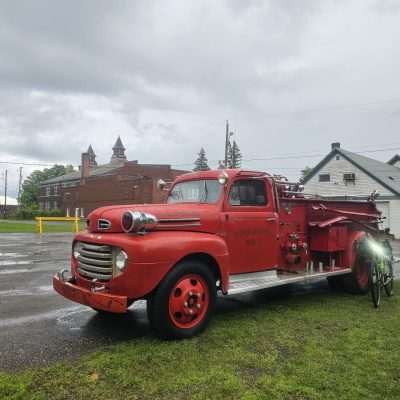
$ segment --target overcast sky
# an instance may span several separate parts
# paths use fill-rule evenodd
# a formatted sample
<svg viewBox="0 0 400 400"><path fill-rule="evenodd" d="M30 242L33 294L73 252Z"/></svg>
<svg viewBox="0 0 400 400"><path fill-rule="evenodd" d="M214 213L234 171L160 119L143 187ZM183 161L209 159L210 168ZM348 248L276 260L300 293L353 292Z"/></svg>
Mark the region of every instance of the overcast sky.
<svg viewBox="0 0 400 400"><path fill-rule="evenodd" d="M127 149L127 157L145 163L169 163L190 169L200 147L204 146L212 167L223 157L225 122L228 118L245 160L242 166L286 174L297 179L300 168L317 163L329 150L331 142L339 141L345 149L360 152L384 149L393 149L363 154L385 161L400 150L400 0L274 1L116 1L0 1L0 161L80 164L80 153L92 144L100 163L108 163L115 138L120 135ZM0 164L0 173L9 168L11 194L16 195L18 165ZM24 176L34 168L24 166ZM262 158L276 158L271 160L249 161Z"/></svg>

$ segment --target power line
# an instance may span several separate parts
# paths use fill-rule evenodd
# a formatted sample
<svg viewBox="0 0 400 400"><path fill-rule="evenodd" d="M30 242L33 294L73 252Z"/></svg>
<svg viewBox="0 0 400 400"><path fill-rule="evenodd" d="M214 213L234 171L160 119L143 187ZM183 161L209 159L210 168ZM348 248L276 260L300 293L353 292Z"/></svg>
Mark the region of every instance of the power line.
<svg viewBox="0 0 400 400"><path fill-rule="evenodd" d="M267 161L278 160L301 159L322 157L326 156L326 153L289 153L268 157L252 158L246 159L242 159L242 162ZM55 165L71 165L74 167L80 167L77 165L73 165L68 163L62 164L64 163L30 163L19 161L0 161L0 164L18 165L25 166L53 167ZM357 151L352 152L360 154L381 152L390 151L396 151L400 150L400 147L391 147L389 148L384 148L367 150ZM186 163L172 163L169 165L177 167L193 165L193 162ZM218 162L221 160L210 160L210 162Z"/></svg>

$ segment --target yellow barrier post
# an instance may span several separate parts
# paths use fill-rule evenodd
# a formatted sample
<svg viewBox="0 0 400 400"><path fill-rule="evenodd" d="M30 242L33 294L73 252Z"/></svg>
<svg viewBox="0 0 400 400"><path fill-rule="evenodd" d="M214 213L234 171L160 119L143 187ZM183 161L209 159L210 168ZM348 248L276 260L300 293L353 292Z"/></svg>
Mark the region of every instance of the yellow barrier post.
<svg viewBox="0 0 400 400"><path fill-rule="evenodd" d="M78 224L79 220L79 218L77 215L75 218L75 233L78 233L79 231L79 222Z"/></svg>
<svg viewBox="0 0 400 400"><path fill-rule="evenodd" d="M36 228L39 234L42 234L43 232L42 217L37 217L35 218L36 220Z"/></svg>

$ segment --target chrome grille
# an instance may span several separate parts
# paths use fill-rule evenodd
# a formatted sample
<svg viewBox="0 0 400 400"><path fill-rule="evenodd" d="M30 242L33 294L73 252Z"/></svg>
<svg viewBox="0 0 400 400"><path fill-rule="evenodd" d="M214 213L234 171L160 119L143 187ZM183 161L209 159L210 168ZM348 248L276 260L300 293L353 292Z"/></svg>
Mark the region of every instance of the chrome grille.
<svg viewBox="0 0 400 400"><path fill-rule="evenodd" d="M97 225L99 230L107 230L111 228L111 222L109 220L103 219L99 219L97 223Z"/></svg>
<svg viewBox="0 0 400 400"><path fill-rule="evenodd" d="M80 254L77 259L78 261L78 273L84 277L101 280L104 281L112 279L113 259L112 247L108 245L104 245L92 244L81 242L81 247L79 251Z"/></svg>

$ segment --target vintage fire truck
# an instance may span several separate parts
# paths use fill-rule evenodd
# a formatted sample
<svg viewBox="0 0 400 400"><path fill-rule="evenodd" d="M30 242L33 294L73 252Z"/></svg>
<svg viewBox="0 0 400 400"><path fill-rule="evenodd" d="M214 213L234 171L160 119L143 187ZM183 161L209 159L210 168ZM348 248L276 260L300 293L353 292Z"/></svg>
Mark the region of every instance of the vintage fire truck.
<svg viewBox="0 0 400 400"><path fill-rule="evenodd" d="M304 194L299 184L292 184L282 177L260 172L229 169L188 173L177 178L168 189L167 204L120 205L98 208L88 216L87 230L76 235L72 244L71 269L61 271L53 277L53 285L56 291L68 299L88 306L101 313L125 313L132 303L140 299L147 299L147 310L150 323L158 335L164 338L187 338L197 334L205 328L214 313L218 291L224 295L231 295L326 277L331 285L364 294L369 288L369 262L374 248L379 248L381 243L380 216L372 197L369 201L337 201L308 196Z"/></svg>

